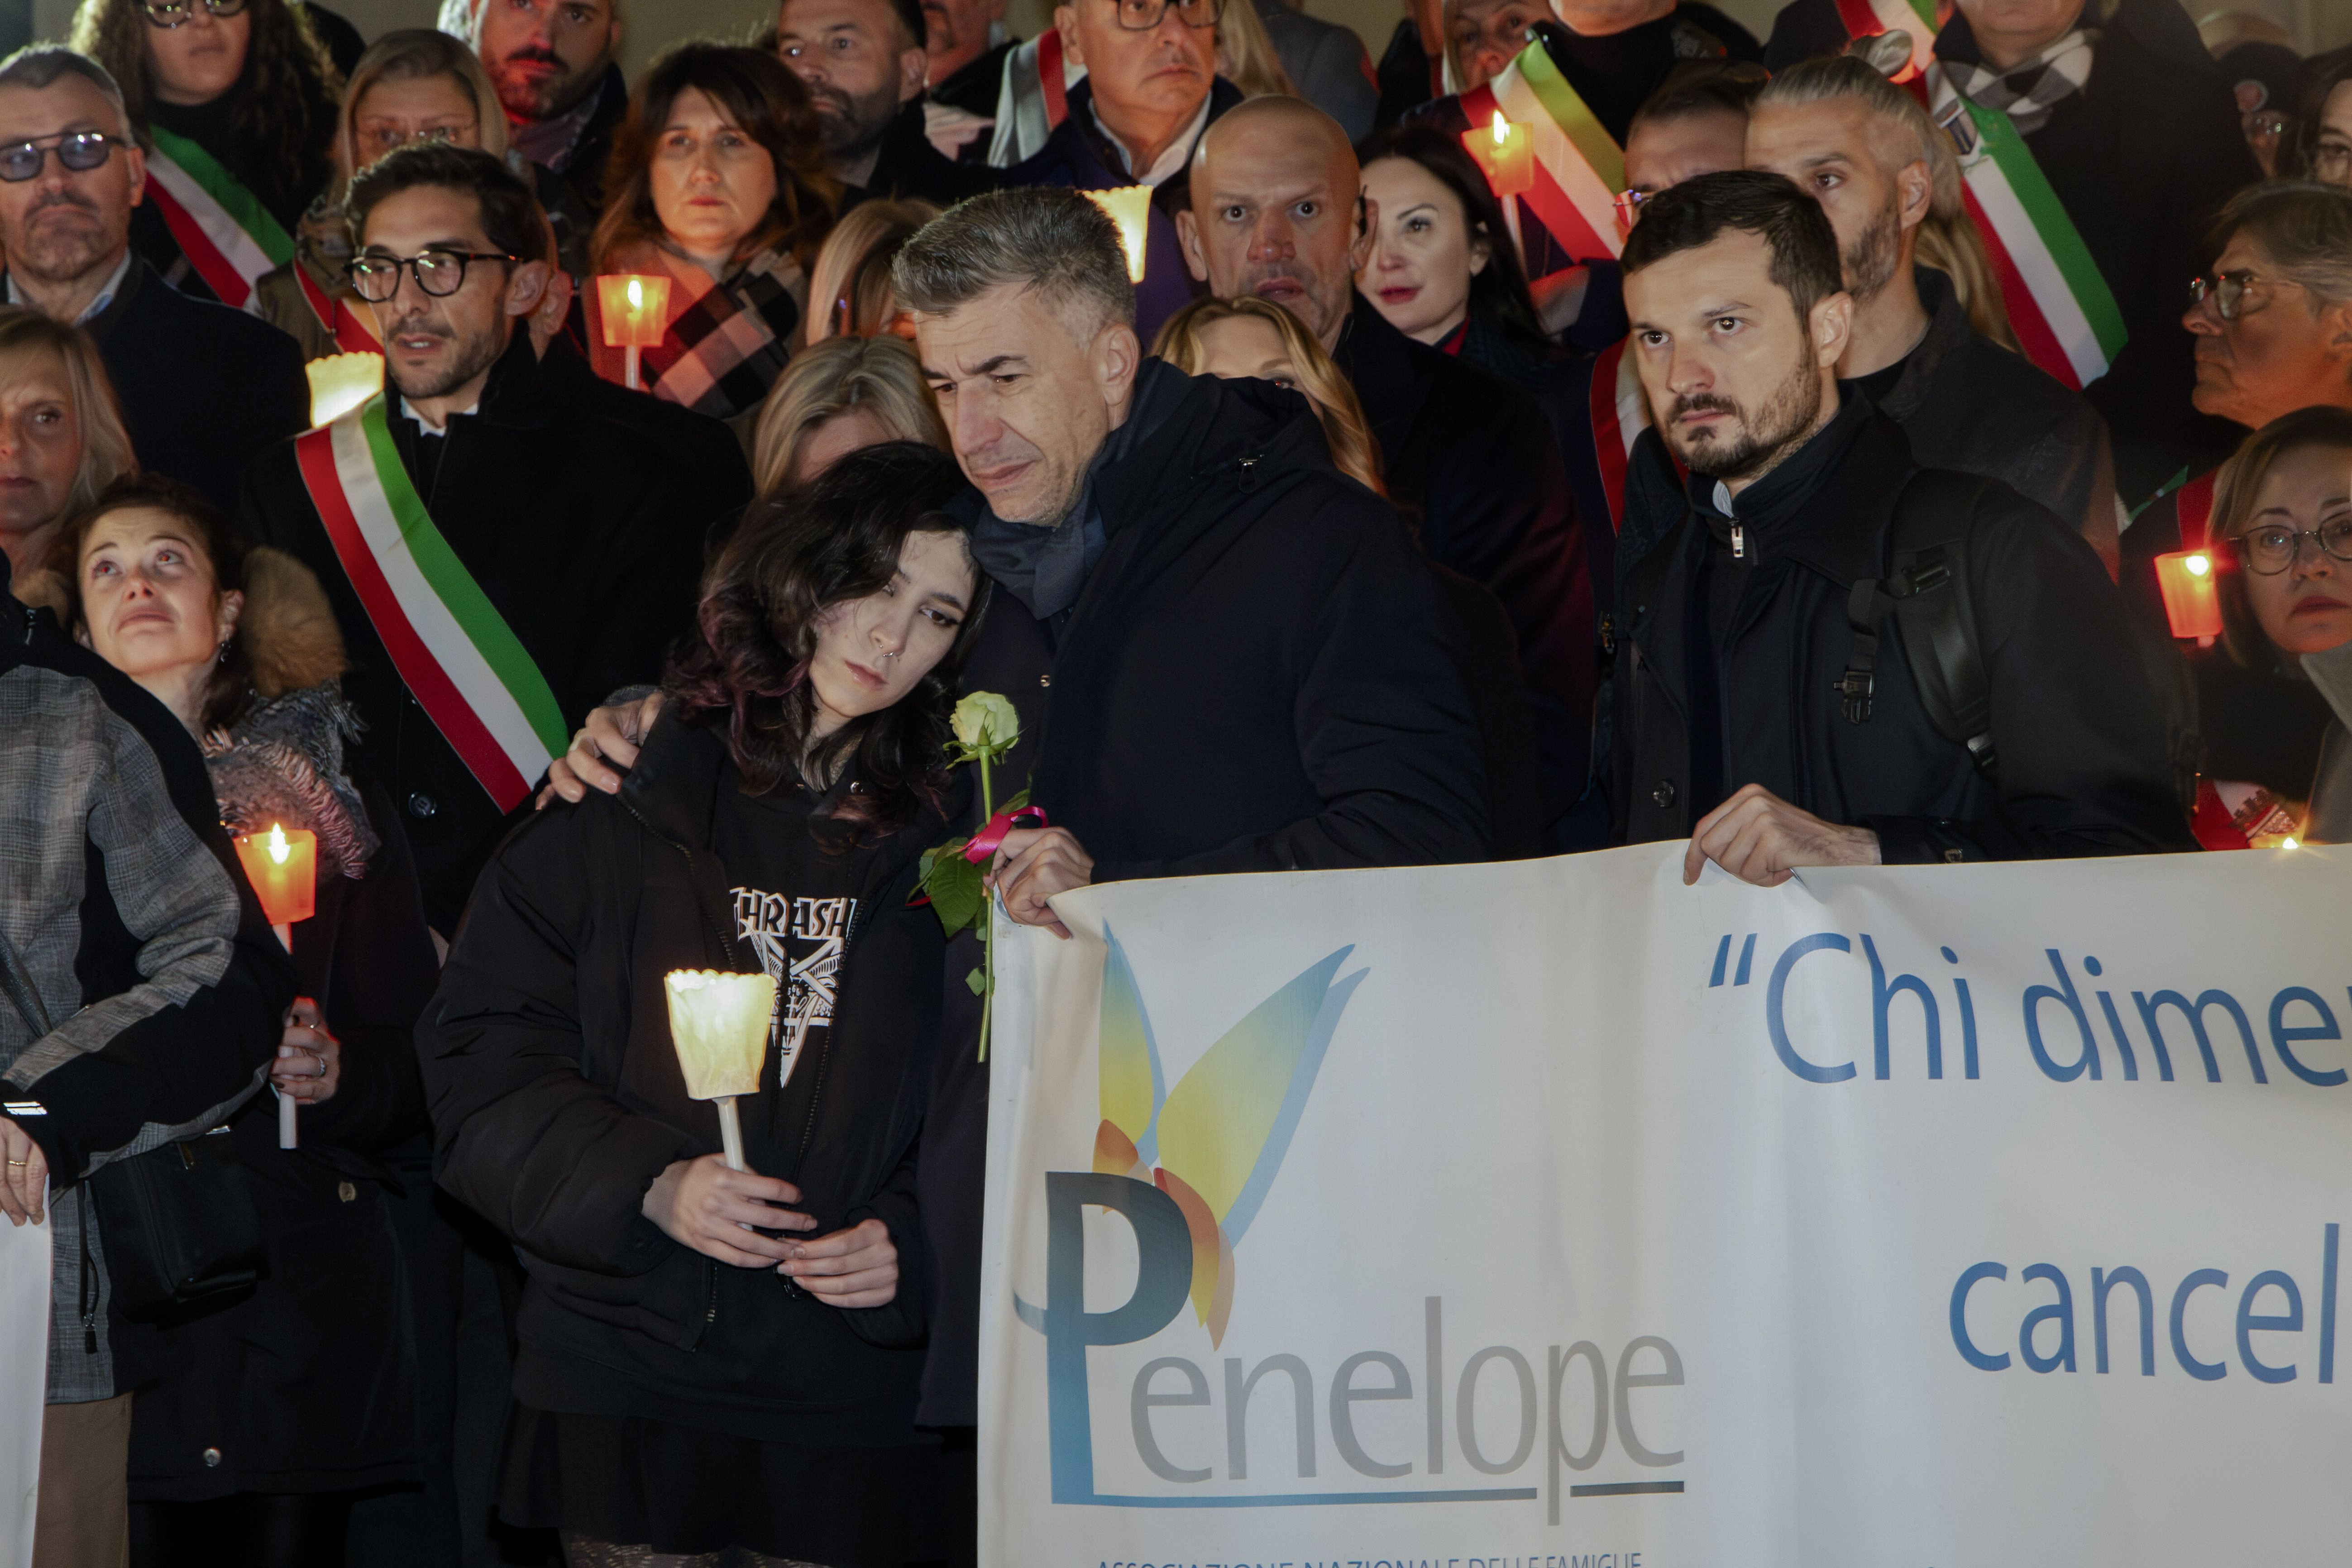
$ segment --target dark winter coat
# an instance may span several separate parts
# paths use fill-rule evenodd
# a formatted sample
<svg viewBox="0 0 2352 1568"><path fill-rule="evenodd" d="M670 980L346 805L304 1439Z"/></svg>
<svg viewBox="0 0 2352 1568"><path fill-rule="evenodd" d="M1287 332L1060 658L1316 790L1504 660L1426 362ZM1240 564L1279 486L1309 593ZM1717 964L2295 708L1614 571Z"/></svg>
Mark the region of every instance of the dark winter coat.
<svg viewBox="0 0 2352 1568"><path fill-rule="evenodd" d="M928 96L934 100L988 121L995 117L1002 93L1006 60L1020 45L1019 39L1009 38L974 58L948 78L930 86ZM979 139L983 153L987 138Z"/></svg>
<svg viewBox="0 0 2352 1568"><path fill-rule="evenodd" d="M189 483L225 510L234 514L246 469L271 445L310 426L309 389L299 348L292 338L244 311L173 289L147 263L134 257L111 302L85 324L105 364L142 468Z"/></svg>
<svg viewBox="0 0 2352 1568"><path fill-rule="evenodd" d="M986 166L959 163L941 154L927 135L924 100L919 96L903 106L886 132L873 171L865 186L848 191L842 210L867 198L926 200L944 209L965 198L1004 184L1005 175ZM811 310L823 310L825 302L812 301Z"/></svg>
<svg viewBox="0 0 2352 1568"><path fill-rule="evenodd" d="M822 1304L772 1270L725 1266L673 1240L639 1212L647 1187L670 1163L720 1150L717 1107L688 1097L669 1030L663 977L676 968L755 971L760 960L739 938L729 871L710 848L718 791L733 786L720 734L664 716L649 736L621 792L532 816L491 859L417 1037L436 1134L439 1183L517 1243L529 1273L519 1324L518 1395L533 1409L613 1415L577 1402L583 1373L629 1393L638 1413L802 1445L885 1446L910 1441L927 1297L914 1193L916 1142L938 1034L942 931L929 907L908 907L919 853L949 837L940 815L929 811L861 856L858 912L842 953L831 1026L810 1034L806 1052L766 1124L806 1127L799 1150L760 1147L752 1113L744 1114L752 1167L796 1184L822 1235L877 1215L899 1249L900 1284L890 1304L849 1311Z"/></svg>
<svg viewBox="0 0 2352 1568"><path fill-rule="evenodd" d="M1495 646L1449 627L1440 593L1391 509L1332 469L1319 424L1301 396L1260 382L1198 377L1156 431L1094 477L1108 543L1072 610L1043 621L1001 585L963 672L962 688L1004 694L1020 710L1022 742L994 771L999 800L1023 785L1096 857L1094 879L1483 860L1489 855L1487 757L1508 748L1479 733L1476 710L1507 708L1507 690L1475 701L1465 692L1457 654ZM978 942L962 936L946 956L947 1016L919 1173L936 1312L921 1418L927 1425L970 1426L976 1420L980 1204L986 1135L987 1067L975 1059L979 1013L963 978L979 962Z"/></svg>
<svg viewBox="0 0 2352 1568"><path fill-rule="evenodd" d="M650 440L621 424L584 415L550 389L526 337L520 332L491 373L478 414L452 416L435 474L418 472L418 426L394 405L386 423L437 528L544 675L571 729L609 693L658 668L670 641L688 626L703 560L702 483L690 479ZM404 810L429 922L451 933L476 876L509 823L408 689L358 598L310 500L289 441L269 450L250 473L244 512L261 539L301 559L326 587L352 662L343 688L367 726L355 760Z"/></svg>
<svg viewBox="0 0 2352 1568"><path fill-rule="evenodd" d="M1034 155L1005 173L1006 183L1014 186L1061 186L1085 191L1129 187L1138 183L1091 111L1091 81L1082 81L1067 89L1067 114ZM1192 279L1177 234L1173 215L1190 197L1185 177L1181 171L1157 188L1148 216L1145 276L1136 287L1137 332L1146 346L1151 343L1160 325L1206 289ZM1243 100L1239 89L1221 77L1213 83L1209 114L1202 130Z"/></svg>
<svg viewBox="0 0 2352 1568"><path fill-rule="evenodd" d="M2115 525L2115 490L2105 423L2088 400L2022 358L1975 332L1946 275L1924 266L1916 269L1917 292L1931 319L1927 335L1906 358L1892 389L1877 400L1880 410L1901 426L1920 466L1995 477L2088 536L2104 534Z"/></svg>
<svg viewBox="0 0 2352 1568"><path fill-rule="evenodd" d="M620 424L648 439L673 466L678 482L670 502L671 512L682 521L698 525L708 553L725 542L753 496L753 483L741 443L725 422L650 394L609 381L595 374L588 359L568 333L558 333L540 360L541 374L556 396L579 415Z"/></svg>
<svg viewBox="0 0 2352 1568"><path fill-rule="evenodd" d="M1738 498L1749 564L1715 670L1719 674L1721 784L1725 793L1752 782L1822 819L1875 830L1885 863L2068 857L2194 847L2170 780L2168 733L2116 595L2094 553L2071 529L1996 481L1981 494L1968 545L1969 577L1990 691L1999 782L1979 777L1965 747L1936 731L1919 700L1900 632L1882 633L1872 716L1865 724L1846 721L1835 689L1853 650L1847 607L1853 582L1888 572L1895 501L1918 469L1896 432L1864 401L1851 398L1811 444ZM1628 516L1682 513L1659 544L1620 579L1613 783L1621 842L1685 837L1706 802L1695 800L1693 648L1709 647L1693 584L1703 561L1729 571L1728 523L1713 514L1713 479L1695 475L1683 494L1664 490L1648 466L1638 470Z"/></svg>
<svg viewBox="0 0 2352 1568"><path fill-rule="evenodd" d="M1384 476L1392 500L1417 518L1421 542L1430 559L1477 583L1499 599L1517 637L1520 671L1538 736L1544 825L1548 827L1567 813L1582 791L1589 769L1590 726L1598 681L1592 593L1557 434L1541 404L1521 388L1401 333L1360 293L1333 357L1357 391L1384 458Z"/></svg>
<svg viewBox="0 0 2352 1568"><path fill-rule="evenodd" d="M425 1119L412 1032L436 982L437 966L397 813L381 789L363 784L361 796L380 845L360 880L331 873L320 881L316 915L290 928L301 994L314 998L342 1050L336 1095L299 1112L299 1149L279 1150L276 1097L264 1091L228 1121L256 1205L271 1272L248 1300L171 1330L123 1328L131 1351L163 1374L135 1403L129 1474L133 1500L199 1500L240 1492L333 1492L415 1479L418 1458L414 1355L404 1330L403 1267L391 1215L394 1184L377 1155L421 1129Z"/></svg>

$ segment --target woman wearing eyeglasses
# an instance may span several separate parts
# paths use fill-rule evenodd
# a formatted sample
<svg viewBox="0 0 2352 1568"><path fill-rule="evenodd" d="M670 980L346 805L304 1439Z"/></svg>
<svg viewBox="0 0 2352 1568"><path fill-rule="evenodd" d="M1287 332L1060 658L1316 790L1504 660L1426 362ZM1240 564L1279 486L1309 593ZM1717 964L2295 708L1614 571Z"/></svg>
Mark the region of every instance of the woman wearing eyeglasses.
<svg viewBox="0 0 2352 1568"><path fill-rule="evenodd" d="M301 216L330 178L341 78L306 11L286 0L81 0L72 27L72 47L105 66L121 86L131 119L149 144L147 197L133 213L132 245L167 280L185 292L245 307L261 277L292 257Z"/></svg>
<svg viewBox="0 0 2352 1568"><path fill-rule="evenodd" d="M364 52L351 73L335 124L332 177L311 202L294 235L296 256L259 279L255 312L298 339L307 358L379 348L372 316L344 281L343 271L354 251L341 205L351 174L411 141L442 141L507 156L508 125L489 78L472 49L447 34L425 27L388 32Z"/></svg>
<svg viewBox="0 0 2352 1568"><path fill-rule="evenodd" d="M2193 657L2207 759L2198 831L2210 848L2262 846L2304 836L2325 733L2336 715L2305 668L2305 661L2352 643L2352 411L2322 405L2292 412L2258 430L2219 471L2210 550L2223 626L2218 645Z"/></svg>
<svg viewBox="0 0 2352 1568"><path fill-rule="evenodd" d="M781 373L799 334L807 304L807 272L833 220L841 188L826 169L817 115L807 87L773 55L747 47L690 43L669 53L638 83L617 136L607 174L608 202L591 245L595 273L665 275L670 281L663 340L642 353L642 381L656 396L729 420L756 410ZM606 346L600 297L592 289L583 299L592 361L606 380L625 380L624 349Z"/></svg>

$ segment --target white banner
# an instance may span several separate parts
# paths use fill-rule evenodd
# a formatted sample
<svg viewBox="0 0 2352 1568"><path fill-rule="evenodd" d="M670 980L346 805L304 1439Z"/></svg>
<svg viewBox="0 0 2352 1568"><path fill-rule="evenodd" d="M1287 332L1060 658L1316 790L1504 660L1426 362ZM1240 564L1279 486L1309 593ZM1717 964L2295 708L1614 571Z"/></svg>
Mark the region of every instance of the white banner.
<svg viewBox="0 0 2352 1568"><path fill-rule="evenodd" d="M49 1224L15 1226L0 1216L0 1563L29 1564L32 1555L47 1366L52 1240Z"/></svg>
<svg viewBox="0 0 2352 1568"><path fill-rule="evenodd" d="M2352 1345L2339 1346L2343 1227L2352 1218L2351 848L1822 873L1767 892L1720 875L1682 887L1680 844L1503 866L1193 879L1087 889L1055 901L1075 939L1000 925L982 1335L981 1561L996 1568L1665 1568L2342 1563L2352 1551Z"/></svg>

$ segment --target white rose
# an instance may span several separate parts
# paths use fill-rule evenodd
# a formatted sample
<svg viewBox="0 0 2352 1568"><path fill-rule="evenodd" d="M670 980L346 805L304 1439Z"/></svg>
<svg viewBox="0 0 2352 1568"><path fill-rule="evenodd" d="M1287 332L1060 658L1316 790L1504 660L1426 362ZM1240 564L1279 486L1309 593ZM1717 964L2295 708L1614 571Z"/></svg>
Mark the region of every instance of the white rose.
<svg viewBox="0 0 2352 1568"><path fill-rule="evenodd" d="M999 751L1011 745L1018 737L1020 725L1016 710L1007 699L992 692L973 692L961 699L953 710L951 724L956 738L966 749Z"/></svg>

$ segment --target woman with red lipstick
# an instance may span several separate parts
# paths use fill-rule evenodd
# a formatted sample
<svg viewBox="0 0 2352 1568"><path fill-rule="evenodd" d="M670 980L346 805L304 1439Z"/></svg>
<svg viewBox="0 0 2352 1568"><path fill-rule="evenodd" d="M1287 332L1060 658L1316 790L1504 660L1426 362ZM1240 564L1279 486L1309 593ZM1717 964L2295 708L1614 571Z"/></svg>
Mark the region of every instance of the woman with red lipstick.
<svg viewBox="0 0 2352 1568"><path fill-rule="evenodd" d="M2236 834L2252 841L2301 837L2332 709L2303 668L2305 659L2352 642L2352 411L2314 406L2282 416L2258 430L2222 468L2216 487L2212 533L2223 629L2219 647L2196 657L2201 726L2208 747L2207 780Z"/></svg>
<svg viewBox="0 0 2352 1568"><path fill-rule="evenodd" d="M509 837L482 876L418 1042L436 1129L441 1184L515 1241L528 1269L499 1508L509 1523L560 1529L573 1566L782 1563L873 1568L935 1558L937 1447L914 1428L928 1317L913 1176L940 1020L945 937L930 909L908 906L922 851L947 837L951 801L942 759L956 675L981 620L988 585L949 506L968 488L953 458L929 446L896 441L849 454L814 484L754 510L707 579L696 623L665 684L669 699L618 793L547 807ZM760 1092L739 1100L746 1170L726 1164L712 1104L688 1098L668 1028L663 977L673 969L766 970L779 987Z"/></svg>
<svg viewBox="0 0 2352 1568"><path fill-rule="evenodd" d="M1377 205L1380 224L1369 256L1358 277L1358 287L1400 331L1524 384L1543 379L1552 359L1496 198L1475 162L1454 139L1424 127L1381 132L1360 148L1365 195Z"/></svg>
<svg viewBox="0 0 2352 1568"><path fill-rule="evenodd" d="M83 0L73 19L72 47L107 68L121 89L131 119L148 149L148 196L134 209L131 241L135 250L181 291L245 308L260 279L291 256L305 211L329 185L341 78L305 8L286 0Z"/></svg>
<svg viewBox="0 0 2352 1568"><path fill-rule="evenodd" d="M772 53L698 42L682 46L664 57L636 87L606 175L610 195L590 247L596 274L662 274L671 279L664 341L641 353L644 383L656 396L728 420L756 408L782 371L801 331L807 307L808 277L842 195L827 169L814 106L805 85ZM599 296L593 289L583 295L592 362L606 380L623 381L625 350L604 347Z"/></svg>

